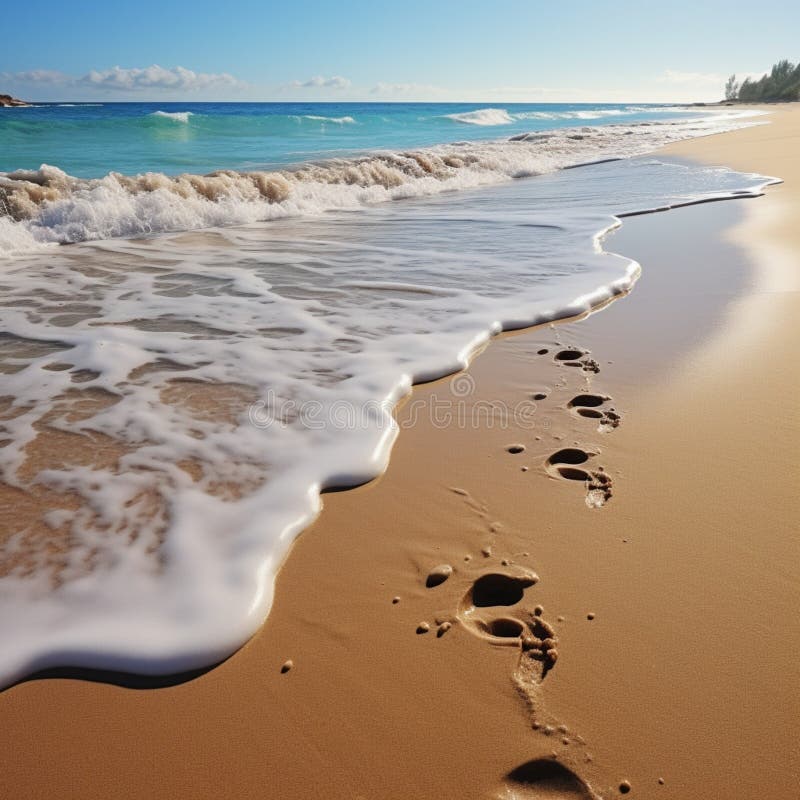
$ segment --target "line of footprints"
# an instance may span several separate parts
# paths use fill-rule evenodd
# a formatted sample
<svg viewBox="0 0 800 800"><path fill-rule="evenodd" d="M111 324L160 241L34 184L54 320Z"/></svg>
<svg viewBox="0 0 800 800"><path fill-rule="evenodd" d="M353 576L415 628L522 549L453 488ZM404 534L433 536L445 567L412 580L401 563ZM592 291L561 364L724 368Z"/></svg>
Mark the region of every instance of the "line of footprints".
<svg viewBox="0 0 800 800"><path fill-rule="evenodd" d="M558 640L554 627L543 618L544 608L531 602L527 592L540 581L536 573L525 567L512 565L508 560L503 560L501 569L491 568L470 582L459 603L455 615L436 616L436 638L442 638L455 624L493 646L517 648L518 656L512 675L516 689L528 708L532 729L552 739L554 748L552 756L535 758L517 767L504 776L497 791L491 795L492 800L552 797L562 799L600 800L598 796L576 770L580 761L590 761L591 757L585 750L585 741L551 716L543 706L539 696L540 686L558 660ZM459 578L450 564L440 564L432 569L424 580L427 589L434 590L449 580ZM434 630L428 622L420 622L417 628L418 635L430 634ZM452 490L465 496L468 505L473 506L476 501L462 490ZM490 559L491 553L484 548L484 556Z"/></svg>
<svg viewBox="0 0 800 800"><path fill-rule="evenodd" d="M553 477L583 483L586 489L586 504L591 508L601 508L613 495L612 480L603 467L593 461L600 453L577 447L564 447L548 456L544 464L546 472ZM574 416L591 420L597 423L597 432L606 433L620 426L621 416L611 404L612 400L608 396L587 391L576 394L566 404L567 410ZM575 348L557 350L553 357L554 361L558 366L580 368L588 377L600 371L599 363L589 356L588 351ZM514 456L525 452L526 446L520 443L513 443L505 449ZM549 396L544 392L537 392L531 395L534 401L543 401ZM549 349L543 348L538 351L538 355L549 355Z"/></svg>
<svg viewBox="0 0 800 800"><path fill-rule="evenodd" d="M580 762L587 764L593 760L585 748L586 742L549 714L541 701L540 693L543 682L558 660L558 638L554 626L543 618L544 607L532 603L528 593L540 580L536 573L508 558L476 575L468 565L473 556L464 557L466 575L447 564L440 564L429 571L424 579L427 590L435 590L447 582L449 586L470 577L455 611L434 616L432 623L423 620L416 628L417 635L433 634L440 639L456 625L494 646L517 648L518 655L512 676L516 689L528 708L533 729L552 739L554 749L551 757L535 758L518 766L504 776L492 800L548 798L600 800L599 796L581 776ZM612 480L602 466L593 461L599 452L574 446L561 448L547 457L543 465L546 473L555 478L583 483L586 489L586 503L591 508L602 507L612 496ZM621 418L606 395L591 393L587 390L575 395L566 404L567 411L574 416L596 422L600 433L606 433L619 426ZM569 348L556 350L552 358L559 367L580 369L586 377L587 385L600 366L585 350ZM489 523L489 509L463 489L451 486L451 491L463 497L465 503L485 524L491 541L480 549L484 559L492 559L492 545L502 527L499 522ZM506 449L509 454L517 455L526 452L525 444L511 444ZM619 795L631 792L631 784L624 779L618 786ZM544 401L548 395L542 391L531 395L534 401ZM540 349L537 355L549 355L549 349Z"/></svg>
<svg viewBox="0 0 800 800"><path fill-rule="evenodd" d="M555 667L559 657L559 640L555 627L544 618L545 609L532 598L540 577L526 565L515 563L517 556L499 557L493 554L493 546L502 539L503 523L491 520L489 507L462 488L450 486L450 491L461 497L466 505L483 523L488 540L481 548L481 561L476 565L471 554L464 555L464 567L456 568L446 562L429 569L421 578L430 596L451 603L459 597L449 609L417 624L416 634L440 639L458 627L492 646L515 649L517 654L511 676L519 696L526 705L532 729L552 742L552 754L538 757L519 765L505 775L486 800L541 800L546 797L555 800L600 800L600 796L580 774L593 760L582 737L554 717L545 707L541 694L543 682ZM620 795L629 793L632 785L623 779L616 788ZM530 554L524 551L517 555L526 560ZM594 620L594 613L587 613L587 620ZM392 603L400 603L401 597L395 596ZM565 618L558 616L557 623L563 622Z"/></svg>

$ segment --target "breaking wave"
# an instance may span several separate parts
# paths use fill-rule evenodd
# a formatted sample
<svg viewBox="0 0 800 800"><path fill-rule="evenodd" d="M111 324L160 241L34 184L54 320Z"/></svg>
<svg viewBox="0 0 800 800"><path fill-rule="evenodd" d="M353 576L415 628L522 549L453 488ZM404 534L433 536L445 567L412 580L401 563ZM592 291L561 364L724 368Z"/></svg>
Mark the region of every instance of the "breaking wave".
<svg viewBox="0 0 800 800"><path fill-rule="evenodd" d="M473 111L444 115L449 119L463 123L482 126L493 126L509 124L513 123L514 119L505 109L495 108L487 108Z"/></svg>
<svg viewBox="0 0 800 800"><path fill-rule="evenodd" d="M55 166L43 165L38 169L0 173L0 254L16 253L49 243L67 243L216 227L342 209L353 209L389 200L425 196L551 172L578 164L645 153L669 142L751 124L741 112L689 121L672 121L559 129L515 136L501 140L465 142L403 151L386 151L304 164L296 168L264 171L218 170L205 175L187 174L172 176L155 171L131 176L113 172L91 179L73 177ZM160 112L154 114L183 122L190 112ZM475 114L497 110L485 109Z"/></svg>
<svg viewBox="0 0 800 800"><path fill-rule="evenodd" d="M608 108L584 108L568 110L511 112L503 108L488 108L444 115L444 118L466 124L482 126L491 126L506 125L525 120L597 120L609 118L630 116L643 113L674 113L686 110L679 107L670 106L656 107L630 106Z"/></svg>
<svg viewBox="0 0 800 800"><path fill-rule="evenodd" d="M335 117L331 117L316 115L304 115L304 119L325 122L329 122L337 124L355 124L355 119L351 116Z"/></svg>
<svg viewBox="0 0 800 800"><path fill-rule="evenodd" d="M158 110L149 115L155 117L162 118L182 123L188 123L191 116L193 116L193 113L189 111L177 112L169 112Z"/></svg>

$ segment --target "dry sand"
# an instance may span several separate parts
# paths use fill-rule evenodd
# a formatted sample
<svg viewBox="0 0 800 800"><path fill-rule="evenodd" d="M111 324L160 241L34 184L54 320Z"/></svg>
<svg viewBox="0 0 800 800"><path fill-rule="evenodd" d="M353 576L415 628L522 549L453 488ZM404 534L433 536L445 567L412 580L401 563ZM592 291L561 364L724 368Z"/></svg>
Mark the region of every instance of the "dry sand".
<svg viewBox="0 0 800 800"><path fill-rule="evenodd" d="M16 798L367 798L614 797L623 792L641 798L796 798L800 780L800 550L795 502L798 478L798 231L791 212L800 204L800 108L775 108L771 125L680 144L670 154L781 176L787 181L760 199L707 205L632 219L606 245L640 260L645 272L632 294L584 320L525 332L492 344L464 375L418 388L397 415L403 429L386 476L358 490L327 495L321 519L299 539L279 576L274 608L261 633L225 663L190 682L148 690L70 679L33 680L0 693L0 796ZM587 507L585 482L564 477L588 470L600 508ZM575 347L588 368L560 365L554 355ZM525 648L516 634L525 626Z"/></svg>

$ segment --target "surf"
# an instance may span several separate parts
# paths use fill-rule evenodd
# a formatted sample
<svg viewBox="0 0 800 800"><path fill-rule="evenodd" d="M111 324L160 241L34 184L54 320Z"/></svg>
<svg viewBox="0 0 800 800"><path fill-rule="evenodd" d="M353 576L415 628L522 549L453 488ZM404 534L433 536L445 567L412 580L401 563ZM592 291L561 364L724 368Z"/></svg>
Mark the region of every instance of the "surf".
<svg viewBox="0 0 800 800"><path fill-rule="evenodd" d="M151 172L129 175L113 171L100 178L77 178L54 165L0 174L0 255L12 255L45 245L139 236L318 214L339 209L354 210L393 200L404 200L505 182L524 177L547 174L583 163L614 158L625 158L648 152L670 142L754 123L748 116L721 115L695 120L558 128L499 139L468 141L407 150L385 150L342 157L320 159L281 169L242 171L223 169L204 174ZM194 124L195 117L157 116L171 126Z"/></svg>

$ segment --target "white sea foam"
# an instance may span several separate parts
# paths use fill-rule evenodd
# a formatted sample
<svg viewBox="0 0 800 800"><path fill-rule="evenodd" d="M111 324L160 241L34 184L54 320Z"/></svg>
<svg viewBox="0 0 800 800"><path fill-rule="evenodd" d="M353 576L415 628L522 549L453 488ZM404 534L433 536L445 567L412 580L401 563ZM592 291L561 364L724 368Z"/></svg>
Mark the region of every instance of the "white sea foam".
<svg viewBox="0 0 800 800"><path fill-rule="evenodd" d="M488 108L445 115L445 118L472 125L489 126L505 125L524 120L545 120L568 119L592 120L645 113L657 113L661 112L674 114L688 109L674 106L664 107L623 106L614 108L585 108L561 111L536 111L512 112L503 108Z"/></svg>
<svg viewBox="0 0 800 800"><path fill-rule="evenodd" d="M623 117L646 113L651 114L663 113L668 114L685 113L699 109L677 106L648 107L631 105L611 108L596 107L557 111L531 111L513 112L503 108L488 108L445 115L445 118L468 124L488 126L505 125L526 120L595 120L618 117ZM706 109L706 113L721 117L729 116L756 115L764 112L713 110Z"/></svg>
<svg viewBox="0 0 800 800"><path fill-rule="evenodd" d="M304 118L306 119L325 122L329 122L342 125L347 124L355 124L356 120L351 116L335 117L331 117L316 115L305 115Z"/></svg>
<svg viewBox="0 0 800 800"><path fill-rule="evenodd" d="M628 116L643 112L645 109L637 107L624 107L609 109L600 108L588 109L581 109L562 111L543 111L521 112L514 114L514 119L518 120L535 119L569 119L592 120L622 116ZM647 113L656 113L663 109L649 108ZM662 110L674 113L680 109L665 109Z"/></svg>
<svg viewBox="0 0 800 800"><path fill-rule="evenodd" d="M515 120L505 109L499 108L486 108L477 110L446 115L446 118L459 122L473 125L486 126L493 126L510 124Z"/></svg>
<svg viewBox="0 0 800 800"><path fill-rule="evenodd" d="M9 216L0 216L0 252L3 256L8 257L36 251L49 246L37 240L28 228L15 222Z"/></svg>
<svg viewBox="0 0 800 800"><path fill-rule="evenodd" d="M151 113L150 116L166 119L185 124L189 122L193 113L189 111L175 112L169 112L161 110L156 111Z"/></svg>
<svg viewBox="0 0 800 800"><path fill-rule="evenodd" d="M257 222L204 232L83 244L10 259L0 274L3 393L0 468L5 483L47 496L48 515L40 526L19 507L0 551L0 685L42 668L65 665L165 674L214 663L240 646L259 626L270 609L275 574L293 539L318 513L320 489L364 482L384 470L397 431L390 410L413 383L460 369L489 337L499 332L578 313L633 285L639 265L601 250L602 233L617 224L613 214L759 190L764 179L723 170L662 163L653 158L625 160L576 170L553 171L592 158L637 153L673 137L702 134L711 128L656 126L616 130L583 129L515 142L476 143L330 163L266 178L223 173L206 183L191 175L176 183L164 176L77 181L52 168L7 176L1 186L27 185L34 214L17 222L0 218L0 236L45 234L35 242L168 227L179 229L284 216L268 226ZM338 207L362 211L291 219L292 214ZM549 172L542 180L508 182L515 175ZM440 193L500 181L509 183L492 189ZM371 206L377 200L416 196L407 203ZM34 463L55 451L60 456L42 471Z"/></svg>

